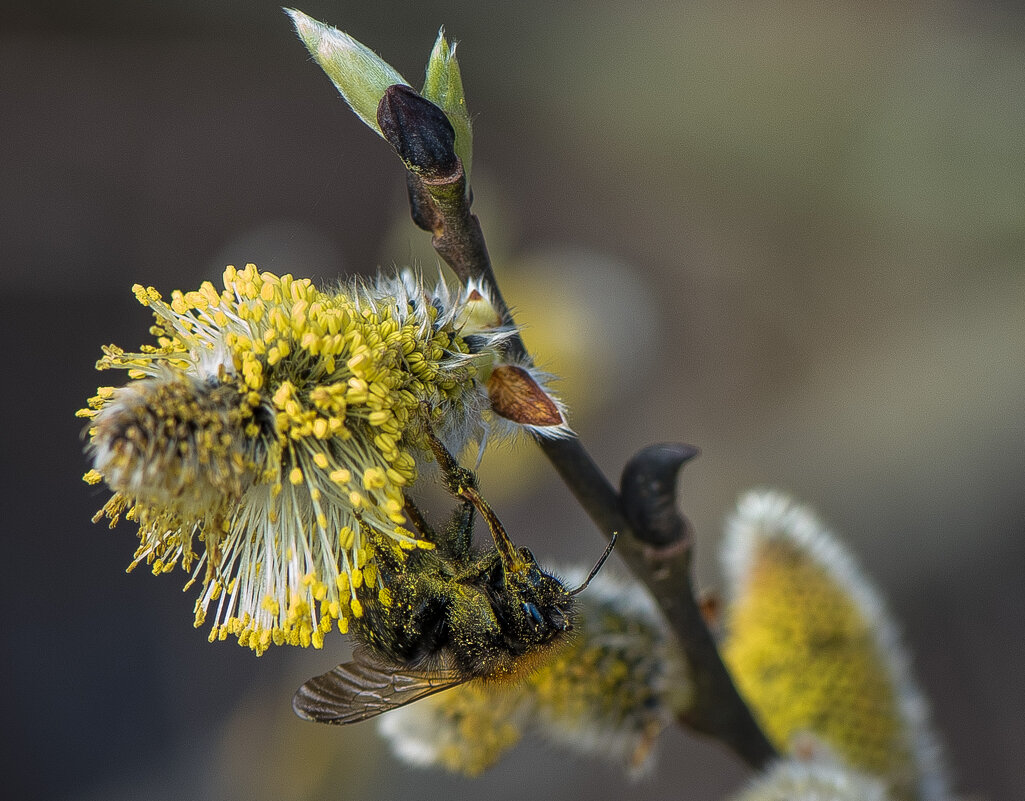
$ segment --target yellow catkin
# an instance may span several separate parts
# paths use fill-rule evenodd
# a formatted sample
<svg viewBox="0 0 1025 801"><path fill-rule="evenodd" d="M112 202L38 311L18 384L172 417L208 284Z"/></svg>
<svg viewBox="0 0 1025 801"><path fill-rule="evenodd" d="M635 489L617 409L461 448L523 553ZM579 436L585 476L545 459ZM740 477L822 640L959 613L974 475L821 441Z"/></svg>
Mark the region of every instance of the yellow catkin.
<svg viewBox="0 0 1025 801"><path fill-rule="evenodd" d="M377 596L379 576L367 539L393 550L412 546L404 511L404 490L417 479L416 455L428 449L423 418L429 408L431 425L457 431L461 441L483 430L479 411L486 406L486 390L477 371L494 363L502 331L468 325L459 311L471 290L426 289L415 275L381 276L376 282L352 283L336 291L321 291L308 279L262 272L252 264L224 270L222 291L206 281L193 291L173 291L167 303L153 287L134 286L135 297L154 312L153 341L134 353L108 345L97 368L127 370L131 380L124 387L102 386L79 414L88 419L93 468L84 477L88 483L106 482L115 493L100 514L112 523L125 519L138 522L140 543L135 560L160 573L205 559L208 567L196 573L201 618L214 602L216 639L232 634L258 653L279 642L318 646L332 621L363 614L362 603L353 594L363 586ZM219 599L213 579L225 565L239 590ZM468 335L474 335L476 355L469 357Z"/></svg>
<svg viewBox="0 0 1025 801"><path fill-rule="evenodd" d="M869 624L852 598L822 564L791 540L759 541L752 555L742 595L733 602L728 612L728 635L721 652L739 688L772 741L785 753L800 734L810 733L828 745L851 766L875 775L894 778L898 799L911 791L900 783L912 761L885 655L880 652Z"/></svg>

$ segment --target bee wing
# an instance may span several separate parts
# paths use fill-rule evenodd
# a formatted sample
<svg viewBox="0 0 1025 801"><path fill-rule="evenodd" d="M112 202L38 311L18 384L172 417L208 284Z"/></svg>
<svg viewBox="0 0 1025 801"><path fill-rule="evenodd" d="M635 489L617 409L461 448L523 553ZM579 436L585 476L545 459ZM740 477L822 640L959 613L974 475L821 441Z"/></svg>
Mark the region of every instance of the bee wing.
<svg viewBox="0 0 1025 801"><path fill-rule="evenodd" d="M331 671L311 679L301 686L293 698L293 709L299 717L313 721L340 725L359 722L462 683L467 680L454 671L443 668L435 670L416 670L374 661L364 658L339 665Z"/></svg>

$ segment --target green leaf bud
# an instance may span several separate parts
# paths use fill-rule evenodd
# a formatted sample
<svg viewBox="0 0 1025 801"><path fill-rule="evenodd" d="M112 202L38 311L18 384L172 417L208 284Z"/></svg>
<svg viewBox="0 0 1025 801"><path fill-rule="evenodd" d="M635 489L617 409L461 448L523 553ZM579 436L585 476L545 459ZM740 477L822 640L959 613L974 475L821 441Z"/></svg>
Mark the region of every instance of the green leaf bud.
<svg viewBox="0 0 1025 801"><path fill-rule="evenodd" d="M472 126L465 98L459 65L456 56L456 43L449 44L441 28L427 65L422 95L440 107L447 115L455 132L455 152L460 159L469 185L469 180L472 156Z"/></svg>
<svg viewBox="0 0 1025 801"><path fill-rule="evenodd" d="M347 34L318 21L295 9L285 9L293 23L299 36L315 60L322 68L353 111L370 127L383 137L377 121L377 109L386 89L395 84L409 85L407 81L392 67L371 50Z"/></svg>

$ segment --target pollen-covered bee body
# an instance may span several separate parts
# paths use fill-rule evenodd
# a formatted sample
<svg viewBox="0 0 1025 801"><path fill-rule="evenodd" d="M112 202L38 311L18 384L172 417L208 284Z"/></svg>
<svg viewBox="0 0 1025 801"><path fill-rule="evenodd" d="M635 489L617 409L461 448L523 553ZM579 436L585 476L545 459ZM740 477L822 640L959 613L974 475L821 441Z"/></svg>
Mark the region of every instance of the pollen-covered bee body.
<svg viewBox="0 0 1025 801"><path fill-rule="evenodd" d="M455 685L475 679L508 680L523 674L566 641L573 625L574 593L540 567L528 549L513 547L499 521L476 490L473 474L458 467L436 439L434 443L451 493L466 498L448 528L439 536L428 530L420 534L439 543L439 547L394 558L380 552L377 563L388 593L368 603L349 629L357 642L353 660L305 683L297 693L292 706L301 717L326 723L348 723L360 721ZM477 552L470 547L474 508L486 518L497 547Z"/></svg>
<svg viewBox="0 0 1025 801"><path fill-rule="evenodd" d="M378 655L397 664L432 667L432 660L438 659L467 678L509 675L517 671L521 658L542 648L571 628L572 600L560 581L544 573L524 548L524 559L530 561L530 575L525 583L507 582L498 552L493 549L472 557L465 563L447 561L435 552L423 551L410 555L401 570L391 573L383 568L384 582L390 589L387 606L379 600L365 605L363 617L353 621L350 631Z"/></svg>
<svg viewBox="0 0 1025 801"><path fill-rule="evenodd" d="M380 718L377 729L388 739L396 755L414 765L437 767L466 776L476 776L488 769L528 733L542 735L553 744L623 763L632 776L640 776L654 767L657 738L690 705L693 695L692 681L682 653L650 595L634 582L605 572L592 582L588 591L577 596L573 631L569 642L517 682L469 682ZM587 573L571 566L559 575L575 587Z"/></svg>
<svg viewBox="0 0 1025 801"><path fill-rule="evenodd" d="M346 723L362 720L471 679L508 680L520 675L562 643L572 627L573 597L560 581L544 572L525 548L518 551L528 568L522 581L508 581L498 550L493 549L461 559L450 559L435 551L419 551L408 556L394 572L379 559L388 595L365 605L362 616L354 621L349 631L357 641L354 660L306 683L297 693L293 706L300 716L321 722Z"/></svg>

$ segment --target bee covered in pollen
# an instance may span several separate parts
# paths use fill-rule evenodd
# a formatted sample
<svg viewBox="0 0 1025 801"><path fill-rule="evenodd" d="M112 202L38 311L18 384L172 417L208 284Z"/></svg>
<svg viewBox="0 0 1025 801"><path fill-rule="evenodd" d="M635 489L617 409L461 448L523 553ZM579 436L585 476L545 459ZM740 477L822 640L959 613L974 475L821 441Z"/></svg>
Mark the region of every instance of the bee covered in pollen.
<svg viewBox="0 0 1025 801"><path fill-rule="evenodd" d="M518 683L472 681L381 717L377 729L388 740L395 754L409 763L476 777L496 764L509 749L527 736L539 736L555 745L623 765L632 779L647 774L655 767L658 736L692 703L693 684L683 653L649 594L636 582L603 569L578 597L572 640ZM559 572L565 583L583 582L588 569L576 567Z"/></svg>
<svg viewBox="0 0 1025 801"><path fill-rule="evenodd" d="M446 689L476 679L501 682L523 678L567 643L573 626L575 596L585 588L611 552L615 537L584 582L572 591L540 567L528 549L515 547L492 509L478 491L475 475L457 464L438 439L431 440L448 492L463 501L445 532L423 532L438 547L411 553L405 559L378 560L388 591L387 598L367 605L361 618L353 621L352 632L357 642L353 660L305 683L297 692L292 705L300 717L324 723L344 724L362 721ZM470 541L475 510L487 521L495 546L475 553Z"/></svg>

